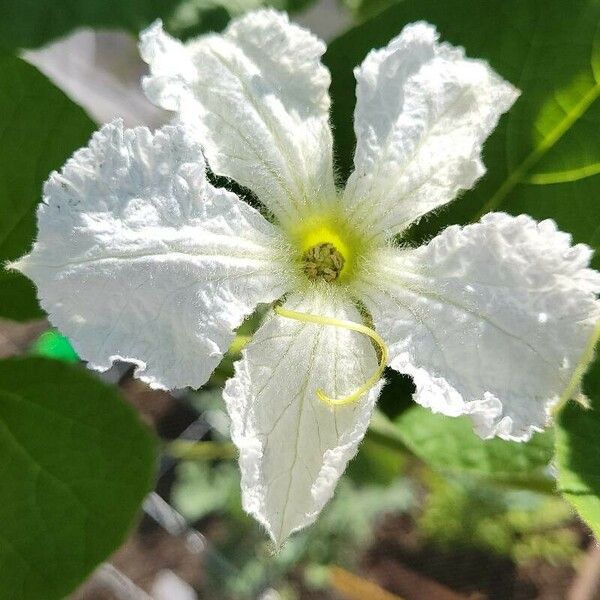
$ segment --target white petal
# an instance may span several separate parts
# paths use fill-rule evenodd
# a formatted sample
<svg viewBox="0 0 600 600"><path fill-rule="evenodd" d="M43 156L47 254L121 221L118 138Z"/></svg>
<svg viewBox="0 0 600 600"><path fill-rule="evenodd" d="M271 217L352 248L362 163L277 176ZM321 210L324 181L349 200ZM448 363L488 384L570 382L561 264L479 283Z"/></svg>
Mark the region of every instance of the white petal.
<svg viewBox="0 0 600 600"><path fill-rule="evenodd" d="M316 391L320 386L330 395L338 397L351 393L361 386L377 368L376 354L368 337L338 327L318 325L272 316L260 329L236 366L236 376L227 383L224 395L232 422L232 438L239 449L244 508L262 523L276 544L281 544L291 533L312 523L333 493L334 488L347 463L354 455L367 427L373 407L381 387L381 381L355 404L332 409L317 398ZM293 295L284 306L289 309L361 322L359 313L349 301L343 298L313 292Z"/></svg>
<svg viewBox="0 0 600 600"><path fill-rule="evenodd" d="M94 135L88 147L76 152L59 174L54 172L44 186L44 202L38 210L38 239L31 253L13 265L36 282L40 302L54 324L71 339L80 356L98 370L107 370L116 359L136 363L139 377L154 387L168 388L203 385L233 339L232 331L259 302L268 302L280 297L286 288L274 247L280 243L276 230L261 215L230 192L212 187L207 181L200 148L181 128L167 127L153 134L146 127L124 131L120 121L106 126Z"/></svg>
<svg viewBox="0 0 600 600"><path fill-rule="evenodd" d="M151 76L144 79L143 85L150 100L162 107L179 112L179 118L197 129L212 170L249 188L282 220L295 218L306 204L331 200L335 193L332 166L332 140L328 120L330 75L319 59L325 51L325 44L298 25L290 24L286 15L270 10L261 10L232 21L223 34L203 36L184 45L164 33L159 21L141 35L140 49L143 59L150 64Z"/></svg>
<svg viewBox="0 0 600 600"><path fill-rule="evenodd" d="M600 273L587 268L592 250L583 244L572 246L570 235L558 231L553 221L536 222L526 216L513 217L502 213L493 213L484 217L480 223L463 227L451 226L425 246L414 250L389 250L379 258L379 264L364 279L361 296L372 313L376 328L389 343L392 368L413 376L416 386L415 400L434 411L453 416L470 413L479 436L524 440L547 425L550 409L565 390L600 316L600 306L595 296L600 290Z"/></svg>
<svg viewBox="0 0 600 600"><path fill-rule="evenodd" d="M370 52L361 66L354 70L357 81L357 102L355 112L355 131L357 139L355 158L355 171L349 179L345 196L352 214L375 233L395 234L426 213L454 199L459 191L470 188L485 170L481 161L482 144L496 125L501 114L509 109L518 96L517 90L498 76L484 61L465 59L463 49L437 43L438 34L432 26L425 23L408 25L386 48Z"/></svg>

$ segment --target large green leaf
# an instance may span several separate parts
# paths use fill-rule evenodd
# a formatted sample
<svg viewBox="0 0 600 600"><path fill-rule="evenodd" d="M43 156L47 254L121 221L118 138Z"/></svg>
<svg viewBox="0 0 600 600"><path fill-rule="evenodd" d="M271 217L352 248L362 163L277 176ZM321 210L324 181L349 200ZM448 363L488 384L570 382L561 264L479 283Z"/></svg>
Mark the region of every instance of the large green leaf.
<svg viewBox="0 0 600 600"><path fill-rule="evenodd" d="M446 224L470 222L487 210L503 210L514 214L527 213L538 219L551 217L557 221L560 228L574 234L575 239L598 248L600 243L600 138L597 134L600 127L600 28L600 2L596 0L572 0L566 10L564 0L421 0L404 0L370 21L349 31L331 44L325 59L332 72L333 119L340 172L346 177L351 167L354 142L352 123L355 84L351 68L362 61L370 49L383 46L409 22L424 19L435 24L444 40L464 46L470 56L487 59L498 72L522 90L522 95L486 144L484 158L488 171L486 177L447 209L424 221L411 232L413 239L420 240L430 236Z"/></svg>
<svg viewBox="0 0 600 600"><path fill-rule="evenodd" d="M131 408L124 403L115 391L78 367L46 359L30 358L0 361L0 591L0 596L14 600L50 600L62 598L87 576L91 570L122 543L145 495L151 489L155 463L155 450L152 436Z"/></svg>
<svg viewBox="0 0 600 600"><path fill-rule="evenodd" d="M500 439L483 440L474 434L471 420L467 417L451 418L434 413L417 405L413 405L394 419L393 424L386 425L376 421L375 426L378 431L388 431L390 435L394 435L417 456L434 469L443 472L458 474L462 473L491 480L508 486L543 491L553 491L554 483L548 472L548 467L552 459L553 449L553 438L552 431L536 434L529 443L517 443L504 441ZM391 425L395 430L392 434Z"/></svg>
<svg viewBox="0 0 600 600"><path fill-rule="evenodd" d="M294 11L308 4L309 0L83 0L3 0L2 5L2 18L0 22L0 46L15 48L31 48L40 46L66 34L79 27L124 29L136 34L159 17L164 20L166 28L173 34L183 38L209 31L220 31L231 17L264 5L270 5L283 10Z"/></svg>
<svg viewBox="0 0 600 600"><path fill-rule="evenodd" d="M43 182L52 170L60 167L71 153L86 142L95 126L86 114L34 68L18 58L0 54L0 290L0 317L23 320L43 315L37 303L33 285L22 275L2 269L5 261L16 259L29 250L35 235L35 209L41 198Z"/></svg>
<svg viewBox="0 0 600 600"><path fill-rule="evenodd" d="M556 438L556 454L559 472L559 490L576 509L580 515L592 529L597 537L600 537L600 366L600 359L598 355L582 381L582 391L591 401L591 407L585 408L581 403L569 402L559 414Z"/></svg>
<svg viewBox="0 0 600 600"><path fill-rule="evenodd" d="M529 443L508 442L499 439L483 440L474 433L472 422L468 417L453 418L434 413L414 403L411 398L414 389L406 377L390 371L385 375L388 382L384 389L371 423L367 438L402 453L408 450L436 471L454 475L481 478L510 487L548 492L554 491L555 485L548 468L553 456L553 431L534 435Z"/></svg>

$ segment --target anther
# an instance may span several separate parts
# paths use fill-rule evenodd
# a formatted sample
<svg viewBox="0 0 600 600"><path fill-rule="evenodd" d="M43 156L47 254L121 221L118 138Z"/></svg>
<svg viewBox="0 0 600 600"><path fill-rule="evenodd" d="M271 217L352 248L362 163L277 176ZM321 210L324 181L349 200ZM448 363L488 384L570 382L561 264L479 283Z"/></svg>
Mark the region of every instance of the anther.
<svg viewBox="0 0 600 600"><path fill-rule="evenodd" d="M332 243L326 242L313 246L305 251L302 257L304 265L304 273L311 279L316 279L320 278L328 282L333 281L337 279L345 264L345 260L343 256Z"/></svg>
<svg viewBox="0 0 600 600"><path fill-rule="evenodd" d="M277 315L298 321L318 324L326 326L333 326L357 332L367 336L376 343L380 351L380 359L378 369L359 388L349 395L341 398L333 398L327 395L322 388L317 389L316 393L319 399L330 406L341 406L351 404L356 402L374 386L379 380L387 364L389 355L387 346L385 342L376 331L364 325L352 321L348 321L320 315L315 315L286 309L279 306L275 306L274 310Z"/></svg>

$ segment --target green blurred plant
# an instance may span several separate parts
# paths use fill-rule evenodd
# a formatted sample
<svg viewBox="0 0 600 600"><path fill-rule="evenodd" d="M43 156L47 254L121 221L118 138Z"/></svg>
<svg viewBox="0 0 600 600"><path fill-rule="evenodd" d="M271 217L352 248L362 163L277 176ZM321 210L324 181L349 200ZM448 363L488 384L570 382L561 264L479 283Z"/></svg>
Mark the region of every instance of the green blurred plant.
<svg viewBox="0 0 600 600"><path fill-rule="evenodd" d="M573 513L565 501L558 497L522 490L507 490L465 478L445 478L431 473L427 478L428 494L424 509L418 520L418 525L426 536L440 545L454 550L458 547L471 547L486 550L509 557L519 564L535 559L545 560L557 564L572 564L581 554L579 547L579 535L573 528Z"/></svg>

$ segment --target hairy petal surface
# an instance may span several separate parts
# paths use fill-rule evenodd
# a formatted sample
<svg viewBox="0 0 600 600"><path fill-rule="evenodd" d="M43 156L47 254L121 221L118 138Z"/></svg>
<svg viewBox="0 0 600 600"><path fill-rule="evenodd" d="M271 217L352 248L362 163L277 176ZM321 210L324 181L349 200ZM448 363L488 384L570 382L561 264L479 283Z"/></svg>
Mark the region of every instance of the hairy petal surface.
<svg viewBox="0 0 600 600"><path fill-rule="evenodd" d="M335 485L364 435L381 386L381 381L355 404L332 409L317 398L316 391L321 387L334 398L346 395L360 387L377 368L376 354L368 337L338 327L301 322L273 315L262 326L236 365L235 377L227 382L224 396L232 422L232 438L239 449L244 508L262 523L276 544L281 544L291 533L312 523L333 493ZM342 296L316 291L292 295L285 304L287 309L360 322L360 315L351 303Z"/></svg>
<svg viewBox="0 0 600 600"><path fill-rule="evenodd" d="M38 238L31 253L13 265L36 282L40 301L54 325L71 339L77 351L94 369L107 370L116 359L136 363L138 376L153 387L168 388L203 385L234 337L232 332L259 302L272 302L284 292L287 284L277 257L279 240L276 230L257 212L228 191L212 187L206 179L201 149L180 127L166 127L153 134L146 128L123 130L121 121L104 126L92 139L88 147L77 151L60 173L52 173L44 188L44 199L38 210Z"/></svg>
<svg viewBox="0 0 600 600"><path fill-rule="evenodd" d="M203 36L184 45L165 34L159 21L141 35L140 52L150 67L151 76L144 79L143 86L150 100L166 109L178 111L178 117L197 130L211 168L217 174L229 177L254 191L262 202L281 220L294 220L307 205L319 201L330 201L335 195L332 162L332 139L328 119L330 74L320 61L326 45L306 30L289 22L286 15L270 10L259 10L232 21L223 34Z"/></svg>
<svg viewBox="0 0 600 600"><path fill-rule="evenodd" d="M435 411L451 416L469 414L479 435L485 438L496 436L511 440L526 440L547 424L550 409L565 390L589 340L600 314L600 306L596 296L600 290L600 273L587 268L593 251L582 243L571 247L571 236L557 230L554 222L549 220L538 223L526 216L512 217L501 212L484 216L480 223L463 227L451 226L425 246L414 250L384 250L358 285L361 296L372 313L376 328L390 345L391 368L412 376L416 386L415 401Z"/></svg>
<svg viewBox="0 0 600 600"><path fill-rule="evenodd" d="M453 200L460 190L469 189L485 171L481 158L482 144L495 127L501 114L509 109L518 96L517 90L498 76L484 61L465 58L463 49L438 43L438 34L432 25L420 22L408 26L383 49L371 51L361 66L354 69L357 82L355 171L350 176L345 195L350 212L376 234L394 235L426 213Z"/></svg>

